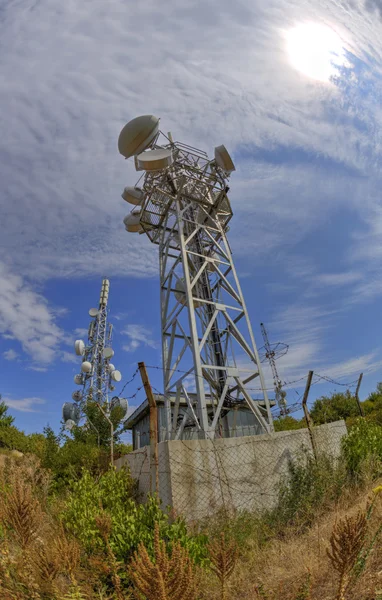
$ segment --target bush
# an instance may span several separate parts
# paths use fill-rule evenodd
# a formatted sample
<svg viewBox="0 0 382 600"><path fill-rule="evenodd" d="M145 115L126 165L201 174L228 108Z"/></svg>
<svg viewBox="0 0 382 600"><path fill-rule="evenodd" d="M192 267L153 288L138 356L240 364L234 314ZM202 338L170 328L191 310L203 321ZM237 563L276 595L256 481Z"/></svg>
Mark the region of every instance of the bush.
<svg viewBox="0 0 382 600"><path fill-rule="evenodd" d="M382 427L374 422L359 417L354 423L349 433L342 441L342 449L349 470L353 476L359 474L362 467L362 463L373 458L376 459L376 468L375 477L379 474L382 462Z"/></svg>
<svg viewBox="0 0 382 600"><path fill-rule="evenodd" d="M170 546L178 540L189 550L191 556L196 563L201 564L206 560L207 556L206 544L207 540L206 536L199 535L191 536L183 519L179 518L171 523L168 513L162 511L156 498L150 497L145 504L138 504L135 499L136 486L127 472L123 470L117 471L113 469L105 473L97 480L85 469L81 478L72 484L72 488L61 517L67 529L77 537L89 554L96 553L104 549L104 542L96 525L96 517L102 507L112 520L112 529L110 539L110 545L118 561L126 561L138 547L139 542L143 542L153 556L154 526L158 522L161 536Z"/></svg>
<svg viewBox="0 0 382 600"><path fill-rule="evenodd" d="M332 505L341 495L348 482L348 475L343 461L336 462L329 456L320 456L317 462L309 455L302 454L296 462L290 462L288 475L281 484L276 508L268 513L266 520L271 528L280 532L287 526L292 526L302 529L310 526L318 514Z"/></svg>

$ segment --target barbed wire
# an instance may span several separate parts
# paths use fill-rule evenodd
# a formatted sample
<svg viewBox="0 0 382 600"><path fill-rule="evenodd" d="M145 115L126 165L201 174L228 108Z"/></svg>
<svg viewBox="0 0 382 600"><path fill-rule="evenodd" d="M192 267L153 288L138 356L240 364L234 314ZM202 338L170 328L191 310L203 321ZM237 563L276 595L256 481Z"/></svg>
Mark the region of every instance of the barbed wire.
<svg viewBox="0 0 382 600"><path fill-rule="evenodd" d="M337 385L347 387L354 387L358 382L358 377L356 380L349 382L345 383L341 383L327 376L318 374L319 373L314 373L315 377L317 377L321 380L324 380L335 385ZM314 382L317 383L319 382Z"/></svg>
<svg viewBox="0 0 382 600"><path fill-rule="evenodd" d="M125 383L120 393L119 392L119 396L122 396L122 394L127 385L128 385L133 382L139 370L139 367L137 367L131 378Z"/></svg>

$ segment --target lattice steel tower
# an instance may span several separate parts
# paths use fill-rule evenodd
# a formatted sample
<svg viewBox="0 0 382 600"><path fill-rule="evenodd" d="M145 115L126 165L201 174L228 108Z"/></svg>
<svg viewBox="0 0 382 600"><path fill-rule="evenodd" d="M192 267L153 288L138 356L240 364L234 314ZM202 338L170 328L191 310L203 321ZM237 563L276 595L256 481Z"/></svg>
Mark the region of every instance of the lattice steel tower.
<svg viewBox="0 0 382 600"><path fill-rule="evenodd" d="M200 438L213 439L218 433L221 420L235 405L246 403L257 419L259 432L273 432L273 421L256 344L226 235L232 214L231 205L227 195L229 175L235 168L225 146L215 147L215 158L211 161L205 152L173 140L171 134L165 135L159 131L159 119L153 116L143 116L130 121L121 132L118 143L120 153L126 158L134 157L136 171L145 171L136 186L125 188L122 197L136 207L124 220L126 231L146 233L152 242L159 245L160 290L165 403L167 439L181 439L184 427L192 420ZM257 381L262 402L253 399L247 384ZM181 397L186 399L188 407L183 418L179 419L179 403ZM169 397L176 397L173 409Z"/></svg>
<svg viewBox="0 0 382 600"><path fill-rule="evenodd" d="M288 345L281 343L271 344L268 337L267 331L264 324L260 323L261 330L264 341L265 356L269 363L271 368L274 385L275 395L275 400L279 407L281 415L287 415L286 391L282 389L283 385L278 373L276 365L276 358L278 358L286 353L288 349Z"/></svg>
<svg viewBox="0 0 382 600"><path fill-rule="evenodd" d="M108 312L109 280L103 278L98 308L90 308L89 313L91 320L88 330L88 341L86 345L82 340L75 341L75 351L77 355L83 357L81 368L81 373L74 376L74 382L82 388L73 392L72 398L76 403L65 403L63 407L63 419L68 429L78 424L83 412L86 403L91 400L106 408L108 413L116 405L125 407L126 401L115 396L109 403L109 392L114 390L114 382L121 382L121 374L110 361L114 354L111 344L112 340L112 325L107 322Z"/></svg>

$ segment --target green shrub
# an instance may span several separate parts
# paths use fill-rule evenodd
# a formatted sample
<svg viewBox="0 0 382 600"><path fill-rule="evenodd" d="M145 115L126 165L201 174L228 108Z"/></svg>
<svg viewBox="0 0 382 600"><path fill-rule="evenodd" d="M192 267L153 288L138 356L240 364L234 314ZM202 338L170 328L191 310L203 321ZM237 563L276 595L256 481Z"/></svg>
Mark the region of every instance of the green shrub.
<svg viewBox="0 0 382 600"><path fill-rule="evenodd" d="M150 497L145 504L138 504L135 499L136 486L127 472L123 470L118 471L114 469L106 472L97 480L85 469L81 478L72 484L72 488L61 517L67 529L79 539L88 553L92 554L104 548L104 543L97 528L95 519L101 507L110 515L112 523L112 530L110 540L110 545L118 561L126 562L131 555L137 548L139 543L143 542L151 555L153 554L154 524L158 522L161 536L171 548L172 543L178 540L189 550L191 556L196 563L201 564L207 560L206 536L200 535L191 536L184 521L180 518L171 523L168 513L162 511L156 498Z"/></svg>
<svg viewBox="0 0 382 600"><path fill-rule="evenodd" d="M374 458L382 463L382 427L376 423L359 417L354 423L350 431L347 436L343 438L342 445L343 452L348 468L353 475L360 473L363 463L367 460ZM377 471L374 475L378 475Z"/></svg>
<svg viewBox="0 0 382 600"><path fill-rule="evenodd" d="M289 415L281 416L275 419L274 420L274 427L276 432L281 431L296 430L306 428L306 424L305 419L298 420L293 417Z"/></svg>
<svg viewBox="0 0 382 600"><path fill-rule="evenodd" d="M293 526L303 529L311 525L318 514L329 507L333 502L339 498L348 482L348 475L343 461L334 461L330 456L320 456L317 462L312 456L302 454L298 460L289 464L288 475L280 485L277 506L264 517L272 529L282 531L285 526Z"/></svg>

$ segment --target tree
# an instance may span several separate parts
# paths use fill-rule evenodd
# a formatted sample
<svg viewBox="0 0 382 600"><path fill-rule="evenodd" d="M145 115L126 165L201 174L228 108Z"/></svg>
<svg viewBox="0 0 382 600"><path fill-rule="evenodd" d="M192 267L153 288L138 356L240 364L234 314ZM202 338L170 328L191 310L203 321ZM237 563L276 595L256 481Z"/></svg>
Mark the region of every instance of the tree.
<svg viewBox="0 0 382 600"><path fill-rule="evenodd" d="M100 448L110 448L111 436L111 429L110 424L95 402L90 400L87 403L84 409L84 413L87 420L84 425L80 426L74 427L71 432L72 439L79 442L94 445L98 445L98 436ZM122 412L118 409L114 409L109 416L113 426L113 437L114 445L119 444L122 431ZM103 411L106 412L106 403L102 407Z"/></svg>
<svg viewBox="0 0 382 600"><path fill-rule="evenodd" d="M1 400L2 396L0 394L0 427L7 427L11 426L14 422L15 418L10 415L7 414L8 408L4 401Z"/></svg>
<svg viewBox="0 0 382 600"><path fill-rule="evenodd" d="M313 422L317 425L349 418L359 416L359 409L355 398L348 389L346 392L335 392L328 396L323 396L317 399L314 403L310 413Z"/></svg>
<svg viewBox="0 0 382 600"><path fill-rule="evenodd" d="M295 430L300 429L306 427L306 423L304 419L298 420L293 417L289 415L281 416L274 419L274 427L276 432L281 431Z"/></svg>

